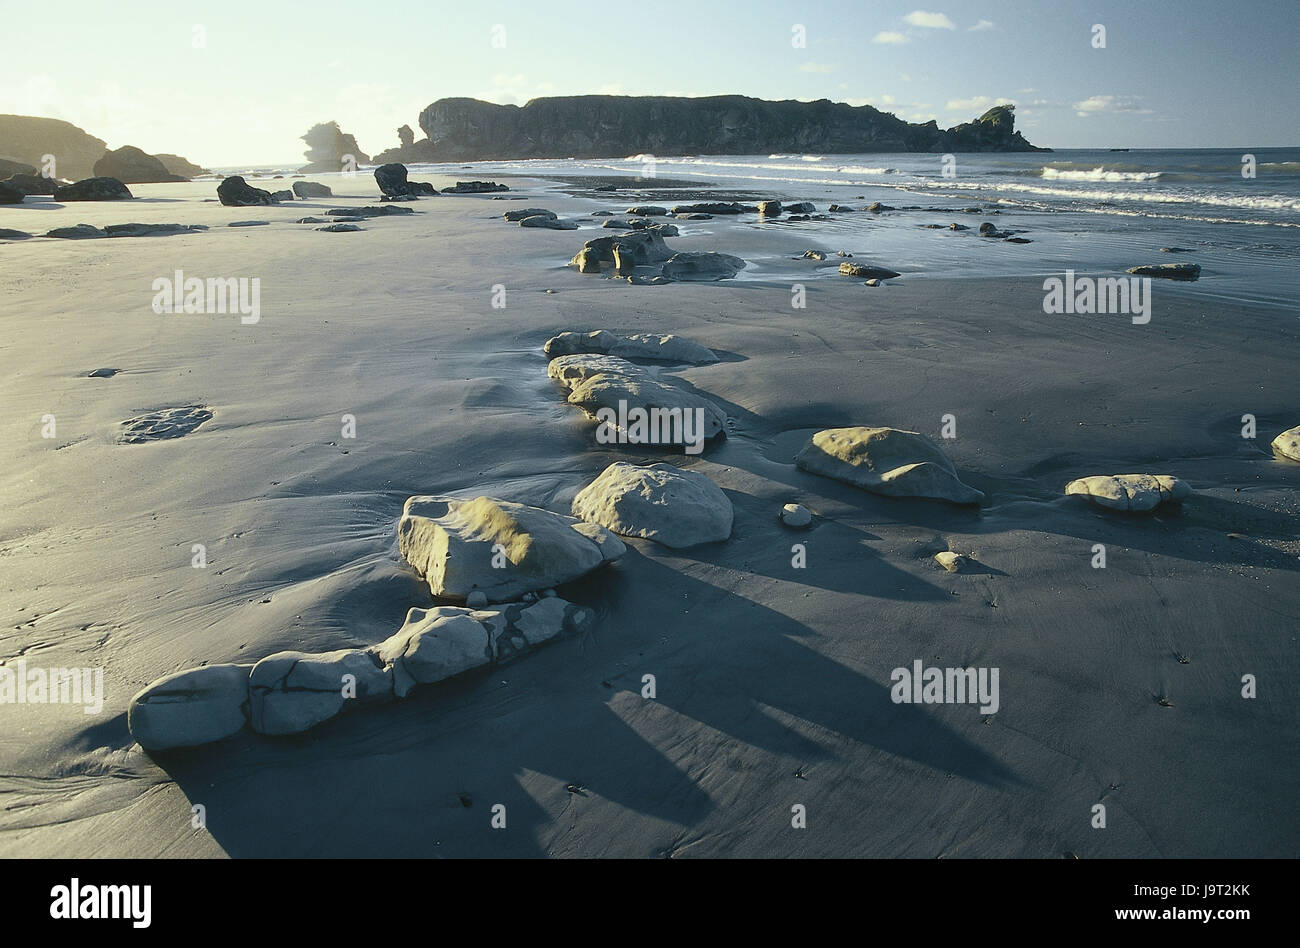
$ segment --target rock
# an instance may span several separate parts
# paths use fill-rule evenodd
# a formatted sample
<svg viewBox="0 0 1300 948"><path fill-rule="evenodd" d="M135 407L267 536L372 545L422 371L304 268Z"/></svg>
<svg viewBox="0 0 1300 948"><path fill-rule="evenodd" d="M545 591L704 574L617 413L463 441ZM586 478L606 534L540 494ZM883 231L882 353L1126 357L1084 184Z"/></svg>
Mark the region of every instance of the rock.
<svg viewBox="0 0 1300 948"><path fill-rule="evenodd" d="M605 217L614 216L614 212L607 210L598 210L591 213L591 217Z"/></svg>
<svg viewBox="0 0 1300 948"><path fill-rule="evenodd" d="M798 467L816 474L833 478L870 491L890 496L933 498L960 504L976 504L983 500L983 494L960 481L951 462L932 440L922 434L883 427L850 427L822 430L813 435L795 459Z"/></svg>
<svg viewBox="0 0 1300 948"><path fill-rule="evenodd" d="M576 230L579 226L575 221L561 220L553 216L539 215L525 218L519 221L521 227L539 228L561 230Z"/></svg>
<svg viewBox="0 0 1300 948"><path fill-rule="evenodd" d="M536 208L513 209L503 213L503 217L505 221L515 222L523 220L527 218L537 216L555 218L558 216L552 211L546 209Z"/></svg>
<svg viewBox="0 0 1300 948"><path fill-rule="evenodd" d="M628 221L616 218L609 218L602 221L601 227L608 229L617 229L630 230L632 228Z"/></svg>
<svg viewBox="0 0 1300 948"><path fill-rule="evenodd" d="M595 354L575 354L552 359L548 366L548 375L569 389L568 401L597 421L601 421L600 414L606 414L607 431L623 443L681 446L689 451L721 433L726 425L726 414L708 399L661 380L646 370L620 358ZM662 421L659 427L643 426L650 430L637 431L633 409L649 414L655 409ZM703 433L694 428L697 418L703 418ZM675 414L681 415L681 424L670 424Z"/></svg>
<svg viewBox="0 0 1300 948"><path fill-rule="evenodd" d="M673 215L678 219L691 220L712 220L714 215L705 213L677 213Z"/></svg>
<svg viewBox="0 0 1300 948"><path fill-rule="evenodd" d="M836 212L840 213L849 212L854 212L857 210L852 207L835 204L831 204L828 209L829 212Z"/></svg>
<svg viewBox="0 0 1300 948"><path fill-rule="evenodd" d="M798 202L785 206L785 212L793 214L812 214L816 210L815 205L811 202Z"/></svg>
<svg viewBox="0 0 1300 948"><path fill-rule="evenodd" d="M959 572L966 561L965 557L958 553L950 551L944 551L935 554L934 558L937 563L949 572Z"/></svg>
<svg viewBox="0 0 1300 948"><path fill-rule="evenodd" d="M1174 263L1176 264L1145 265L1128 268L1126 272L1134 275L1185 281L1194 281L1198 279L1201 271L1200 265L1188 263Z"/></svg>
<svg viewBox="0 0 1300 948"><path fill-rule="evenodd" d="M681 252L673 254L662 266L662 277L675 281L706 282L732 278L747 265L743 259L728 254L708 252Z"/></svg>
<svg viewBox="0 0 1300 948"><path fill-rule="evenodd" d="M953 231L964 231L969 229L968 225L964 225L954 222L949 225L949 229ZM941 225L924 225L928 227L937 227Z"/></svg>
<svg viewBox="0 0 1300 948"><path fill-rule="evenodd" d="M836 255L842 258L852 258L853 254L844 250L836 251Z"/></svg>
<svg viewBox="0 0 1300 948"><path fill-rule="evenodd" d="M252 206L269 205L273 203L271 192L250 186L242 176L230 176L223 180L216 190L221 204L225 206Z"/></svg>
<svg viewBox="0 0 1300 948"><path fill-rule="evenodd" d="M673 215L702 213L713 215L733 215L743 213L745 209L741 204L734 202L704 202L682 205L677 205L672 208Z"/></svg>
<svg viewBox="0 0 1300 948"><path fill-rule="evenodd" d="M472 609L480 609L485 608L488 604L488 600L486 594L481 590L473 590L466 598L466 606Z"/></svg>
<svg viewBox="0 0 1300 948"><path fill-rule="evenodd" d="M53 197L58 202L74 201L100 201L133 199L133 195L123 182L111 177L92 177L67 185L55 187Z"/></svg>
<svg viewBox="0 0 1300 948"><path fill-rule="evenodd" d="M183 157L176 155L164 153L156 153L152 157L161 162L168 172L186 179L190 179L200 176L212 175L213 172L189 161Z"/></svg>
<svg viewBox="0 0 1300 948"><path fill-rule="evenodd" d="M896 209L891 206L885 205L880 202L874 202L865 209L866 211L878 214L885 211L892 211Z"/></svg>
<svg viewBox="0 0 1300 948"><path fill-rule="evenodd" d="M1195 492L1186 483L1169 475L1125 474L1112 476L1098 475L1076 479L1065 486L1066 495L1082 495L1101 507L1132 512L1148 511L1163 503L1180 501Z"/></svg>
<svg viewBox="0 0 1300 948"><path fill-rule="evenodd" d="M338 222L325 226L315 228L315 230L325 232L357 232L363 230L357 224L345 222Z"/></svg>
<svg viewBox="0 0 1300 948"><path fill-rule="evenodd" d="M866 279L891 279L901 276L898 272L885 268L855 264L845 262L840 264L838 271L840 275Z"/></svg>
<svg viewBox="0 0 1300 948"><path fill-rule="evenodd" d="M0 184L16 189L26 195L48 195L52 196L56 187L65 186L71 183L54 178L49 178L33 174L15 174ZM15 202L6 202L0 199L0 203L17 203Z"/></svg>
<svg viewBox="0 0 1300 948"><path fill-rule="evenodd" d="M679 236L679 230L676 225L669 223L651 225L647 229L651 230L663 237L672 237Z"/></svg>
<svg viewBox="0 0 1300 948"><path fill-rule="evenodd" d="M29 239L32 235L26 232L12 229L0 228L0 240L20 240Z"/></svg>
<svg viewBox="0 0 1300 948"><path fill-rule="evenodd" d="M548 340L543 347L545 352L550 358L581 353L605 354L625 359L647 359L667 362L699 365L717 362L717 356L710 350L685 338L672 334L647 333L619 334L604 329L587 333L564 332Z"/></svg>
<svg viewBox="0 0 1300 948"><path fill-rule="evenodd" d="M502 192L510 190L508 186L494 182L478 181L470 181L466 182L458 181L454 187L443 189L443 193L479 193Z"/></svg>
<svg viewBox="0 0 1300 948"><path fill-rule="evenodd" d="M1195 252L1189 248L1173 247L1162 247L1158 249L1163 253L1182 253Z"/></svg>
<svg viewBox="0 0 1300 948"><path fill-rule="evenodd" d="M155 751L199 745L224 739L241 731L247 722L246 711L249 699L248 683L251 665L219 664L185 670L154 681L132 698L128 710L128 727L134 739L145 749Z"/></svg>
<svg viewBox="0 0 1300 948"><path fill-rule="evenodd" d="M586 242L582 250L570 261L570 265L577 265L581 272L596 272L601 264L614 264L614 247L618 246L626 260L635 266L645 266L659 264L673 256L672 250L668 248L659 232L648 229L618 235L596 238Z"/></svg>
<svg viewBox="0 0 1300 948"><path fill-rule="evenodd" d="M998 232L996 226L990 222L982 222L979 227L979 234L982 236L997 236Z"/></svg>
<svg viewBox="0 0 1300 948"><path fill-rule="evenodd" d="M230 222L226 225L229 227L242 227L265 226L269 226L270 221L260 220L245 220ZM308 218L298 222L316 222L316 219ZM324 220L320 220L319 223L324 223Z"/></svg>
<svg viewBox="0 0 1300 948"><path fill-rule="evenodd" d="M118 369L107 367L102 367L89 372L86 377L89 378L111 378L118 374Z"/></svg>
<svg viewBox="0 0 1300 948"><path fill-rule="evenodd" d="M725 540L730 536L734 514L731 501L706 475L661 463L644 467L616 461L574 497L572 513L583 520L603 526L618 534L653 540L671 548L683 548L705 543Z"/></svg>
<svg viewBox="0 0 1300 948"><path fill-rule="evenodd" d="M0 204L18 204L22 203L27 193L17 187L5 182L0 182Z"/></svg>
<svg viewBox="0 0 1300 948"><path fill-rule="evenodd" d="M369 156L362 152L355 138L351 134L343 133L335 121L315 125L301 138L308 146L305 156L310 163L299 170L306 173L326 173L344 171L370 162Z"/></svg>
<svg viewBox="0 0 1300 948"><path fill-rule="evenodd" d="M799 222L808 221L812 219L808 214L792 214L786 218L786 222Z"/></svg>
<svg viewBox="0 0 1300 948"><path fill-rule="evenodd" d="M277 203L282 202L291 202L295 199L293 190L284 189L286 190L274 191L271 195L272 201Z"/></svg>
<svg viewBox="0 0 1300 948"><path fill-rule="evenodd" d="M329 223L329 219L325 218L312 217L308 216L297 220L296 223L301 224L322 224ZM245 222L248 223L267 223L265 222ZM235 226L234 224L229 226Z"/></svg>
<svg viewBox="0 0 1300 948"><path fill-rule="evenodd" d="M91 239L104 238L108 236L106 231L88 224L82 223L75 226L56 228L47 232L44 236L49 238L72 239Z"/></svg>
<svg viewBox="0 0 1300 948"><path fill-rule="evenodd" d="M791 503L783 506L780 516L782 523L793 528L804 528L811 524L812 514L809 509L797 503Z"/></svg>
<svg viewBox="0 0 1300 948"><path fill-rule="evenodd" d="M624 213L631 215L644 216L664 216L670 212L664 207L652 205L636 205L628 208Z"/></svg>
<svg viewBox="0 0 1300 948"><path fill-rule="evenodd" d="M350 701L380 703L392 700L394 693L392 669L384 666L375 654L360 649L347 649L326 653L279 652L263 659L254 666L249 678L249 721L255 732L271 735L300 733L340 713Z"/></svg>
<svg viewBox="0 0 1300 948"><path fill-rule="evenodd" d="M882 285L881 280L876 278L868 280L863 285L871 287L878 287Z"/></svg>
<svg viewBox="0 0 1300 948"><path fill-rule="evenodd" d="M94 165L92 173L96 176L114 178L125 183L145 183L189 181L187 177L169 172L163 162L138 148L129 145L105 153Z"/></svg>
<svg viewBox="0 0 1300 948"><path fill-rule="evenodd" d="M1300 425L1281 433L1272 441L1271 445L1274 455L1279 458L1295 461L1300 461Z"/></svg>
<svg viewBox="0 0 1300 948"><path fill-rule="evenodd" d="M1026 244L1032 242L1031 240L1024 238L1012 236L1014 237L1006 237L1005 242L1016 244Z"/></svg>
<svg viewBox="0 0 1300 948"><path fill-rule="evenodd" d="M568 582L623 554L625 547L616 537L599 527L585 527L576 520L542 509L480 496L469 501L450 497L418 496L409 498L398 526L399 553L427 581L433 595L464 599L477 588L494 602L512 600L526 593Z"/></svg>
<svg viewBox="0 0 1300 948"><path fill-rule="evenodd" d="M649 276L634 273L626 276L627 281L633 285L664 285L674 282L662 276Z"/></svg>
<svg viewBox="0 0 1300 948"><path fill-rule="evenodd" d="M137 415L122 422L123 431L117 441L122 444L143 444L182 437L192 432L215 416L211 410L201 405L190 405L162 409Z"/></svg>
<svg viewBox="0 0 1300 948"><path fill-rule="evenodd" d="M826 260L827 256L825 252L818 250L810 250L803 251L802 257L818 261L822 261Z"/></svg>
<svg viewBox="0 0 1300 948"><path fill-rule="evenodd" d="M780 216L784 210L781 202L777 200L765 200L758 203L759 214L763 216Z"/></svg>
<svg viewBox="0 0 1300 948"><path fill-rule="evenodd" d="M21 176L36 175L37 171L36 167L27 163L10 159L4 157L0 157L0 175L11 176ZM99 152L102 154L102 147Z"/></svg>
<svg viewBox="0 0 1300 948"><path fill-rule="evenodd" d="M390 204L388 205L374 205L357 208L339 208L331 209L325 212L327 216L337 218L360 219L377 217L407 215L415 213L413 209Z"/></svg>
<svg viewBox="0 0 1300 948"><path fill-rule="evenodd" d="M377 167L374 171L375 180L384 195L395 196L403 196L415 194L407 178L408 172L406 166L400 163L389 163Z"/></svg>
<svg viewBox="0 0 1300 948"><path fill-rule="evenodd" d="M104 231L108 237L137 237L167 235L205 231L209 229L204 225L184 225L172 223L153 224L135 223L105 225Z"/></svg>

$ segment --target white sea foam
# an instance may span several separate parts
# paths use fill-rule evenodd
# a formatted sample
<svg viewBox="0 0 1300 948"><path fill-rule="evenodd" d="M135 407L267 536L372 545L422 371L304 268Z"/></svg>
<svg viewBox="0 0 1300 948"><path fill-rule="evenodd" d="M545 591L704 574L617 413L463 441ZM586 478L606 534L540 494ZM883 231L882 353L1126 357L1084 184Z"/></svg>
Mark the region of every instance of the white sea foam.
<svg viewBox="0 0 1300 948"><path fill-rule="evenodd" d="M1163 172L1130 172L1107 170L1103 165L1090 170L1080 170L1060 169L1045 165L1040 172L1042 178L1050 180L1107 182L1137 182L1158 179Z"/></svg>

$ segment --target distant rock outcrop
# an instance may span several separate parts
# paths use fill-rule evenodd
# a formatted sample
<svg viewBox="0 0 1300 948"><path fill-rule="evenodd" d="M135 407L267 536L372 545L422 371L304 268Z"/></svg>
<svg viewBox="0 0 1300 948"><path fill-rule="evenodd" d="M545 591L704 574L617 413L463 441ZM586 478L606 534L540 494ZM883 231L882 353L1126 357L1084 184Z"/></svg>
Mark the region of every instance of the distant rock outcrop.
<svg viewBox="0 0 1300 948"><path fill-rule="evenodd" d="M0 118L0 152L13 161L24 163L27 167L15 168L7 174L23 172L33 173L38 169L69 179L90 178L94 173L94 165L107 151L106 143L70 123L55 119L24 115L2 114ZM54 156L55 168L45 169L47 155Z"/></svg>
<svg viewBox="0 0 1300 948"><path fill-rule="evenodd" d="M162 163L168 172L187 178L192 178L200 176L215 174L210 170L199 166L178 155L159 153L152 156Z"/></svg>
<svg viewBox="0 0 1300 948"><path fill-rule="evenodd" d="M591 95L533 99L522 107L495 104L467 98L442 98L422 110L419 122L439 161L566 157L589 158L651 153L660 155L761 154L791 151L806 153L1040 151L1014 130L1014 105L999 105L975 120L943 131L934 121L916 125L871 107L829 102L769 101L741 96L684 97Z"/></svg>
<svg viewBox="0 0 1300 948"><path fill-rule="evenodd" d="M128 145L105 153L94 165L94 176L115 178L127 184L187 181L187 177L171 173L162 161L138 148Z"/></svg>
<svg viewBox="0 0 1300 948"><path fill-rule="evenodd" d="M319 123L300 138L309 145L305 155L310 163L298 170L303 173L340 172L350 163L352 167L370 162L370 158L363 152L352 135L342 132L337 122Z"/></svg>

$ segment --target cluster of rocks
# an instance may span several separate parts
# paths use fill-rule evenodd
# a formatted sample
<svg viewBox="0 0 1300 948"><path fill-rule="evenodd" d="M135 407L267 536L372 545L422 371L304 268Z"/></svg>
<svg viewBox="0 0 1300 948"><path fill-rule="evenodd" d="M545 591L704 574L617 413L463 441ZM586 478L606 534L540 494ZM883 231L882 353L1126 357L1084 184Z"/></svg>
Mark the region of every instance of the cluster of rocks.
<svg viewBox="0 0 1300 948"><path fill-rule="evenodd" d="M634 284L654 285L678 281L711 282L733 277L746 266L745 261L737 256L713 252L674 252L664 241L664 236L676 235L676 228L666 231L671 225L647 225L625 233L588 240L569 263L583 273L598 273L608 270Z"/></svg>

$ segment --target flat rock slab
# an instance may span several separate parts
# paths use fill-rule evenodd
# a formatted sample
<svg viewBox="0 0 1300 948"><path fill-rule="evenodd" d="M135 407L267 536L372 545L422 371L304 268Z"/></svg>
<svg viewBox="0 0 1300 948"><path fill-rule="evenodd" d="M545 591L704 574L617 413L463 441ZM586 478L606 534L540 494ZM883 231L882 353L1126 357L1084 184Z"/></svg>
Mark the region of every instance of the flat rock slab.
<svg viewBox="0 0 1300 948"><path fill-rule="evenodd" d="M727 254L712 252L678 252L664 262L661 272L664 277L670 280L684 282L709 282L732 278L747 265L742 258Z"/></svg>
<svg viewBox="0 0 1300 948"><path fill-rule="evenodd" d="M597 354L579 354L553 358L548 367L548 375L569 389L568 400L605 427L598 431L598 438L608 438L607 442L680 447L698 454L706 441L720 434L725 428L727 416L719 407L707 399L661 380L642 367L617 357ZM638 418L648 419L637 427Z"/></svg>
<svg viewBox="0 0 1300 948"><path fill-rule="evenodd" d="M1194 493L1191 487L1177 478L1169 475L1132 474L1098 475L1076 479L1065 486L1066 495L1079 495L1102 507L1129 512L1143 512L1152 510L1160 504L1180 501Z"/></svg>
<svg viewBox="0 0 1300 948"><path fill-rule="evenodd" d="M554 216L535 215L521 219L518 224L522 227L537 228L559 230L576 230L579 226L576 222L560 219Z"/></svg>
<svg viewBox="0 0 1300 948"><path fill-rule="evenodd" d="M683 548L727 539L731 535L734 513L730 500L707 476L665 464L645 466L616 462L608 467L590 484L576 495L572 504L572 513L583 520L603 526L621 535L649 539L673 548Z"/></svg>
<svg viewBox="0 0 1300 948"><path fill-rule="evenodd" d="M922 434L884 427L847 427L820 431L813 435L796 457L796 464L802 469L887 496L929 498L960 504L979 504L985 494L961 482L949 459L933 441Z"/></svg>
<svg viewBox="0 0 1300 948"><path fill-rule="evenodd" d="M554 218L559 216L554 212L547 209L537 208L526 208L522 209L514 209L507 211L502 215L504 220L512 222L522 221L527 218L540 216Z"/></svg>
<svg viewBox="0 0 1300 948"><path fill-rule="evenodd" d="M838 271L840 275L866 279L891 279L901 276L898 272L886 268L848 263L844 262L839 265Z"/></svg>
<svg viewBox="0 0 1300 948"><path fill-rule="evenodd" d="M158 224L132 223L106 225L104 230L108 237L133 237L160 236L207 231L208 227L204 225L184 225L172 223Z"/></svg>
<svg viewBox="0 0 1300 948"><path fill-rule="evenodd" d="M597 330L586 333L567 331L549 339L544 346L545 353L552 358L564 355L586 353L610 355L625 359L641 359L698 365L715 363L718 357L708 348L674 334L648 333L621 334L606 330Z"/></svg>
<svg viewBox="0 0 1300 948"><path fill-rule="evenodd" d="M125 429L118 439L119 443L134 444L179 438L190 433L215 416L212 411L203 406L194 405L163 409L138 415L121 423Z"/></svg>
<svg viewBox="0 0 1300 948"><path fill-rule="evenodd" d="M355 208L337 208L326 211L326 216L331 217L366 218L375 217L409 215L414 214L414 210L408 207L393 204L374 205Z"/></svg>
<svg viewBox="0 0 1300 948"><path fill-rule="evenodd" d="M1278 435L1271 444L1272 449L1276 457L1300 462L1300 425Z"/></svg>
<svg viewBox="0 0 1300 948"><path fill-rule="evenodd" d="M574 580L625 553L626 546L607 529L539 508L482 496L471 500L427 495L408 498L398 525L399 550L404 559L424 578L435 596L464 599L477 590L493 602L503 602Z"/></svg>

